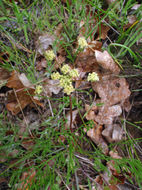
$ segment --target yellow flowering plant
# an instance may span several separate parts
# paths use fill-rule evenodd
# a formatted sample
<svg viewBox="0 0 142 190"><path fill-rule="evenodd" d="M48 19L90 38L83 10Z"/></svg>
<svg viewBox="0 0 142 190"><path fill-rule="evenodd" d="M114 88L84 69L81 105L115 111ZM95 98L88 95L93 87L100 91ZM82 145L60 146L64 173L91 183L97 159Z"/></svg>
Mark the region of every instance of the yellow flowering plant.
<svg viewBox="0 0 142 190"><path fill-rule="evenodd" d="M66 63L61 69L62 73L65 74L69 73L71 69L70 66L69 67Z"/></svg>
<svg viewBox="0 0 142 190"><path fill-rule="evenodd" d="M65 94L66 93L68 95L69 95L75 90L72 84L73 80L77 77L79 76L78 70L76 69L70 69L72 68L68 65L66 64L62 66L61 69L60 69L63 74L59 74L59 72L54 72L51 76L52 79L55 80L59 80L60 84L61 87L65 89L63 90Z"/></svg>
<svg viewBox="0 0 142 190"><path fill-rule="evenodd" d="M54 72L51 76L52 79L55 80L59 80L61 76L59 73L60 72Z"/></svg>
<svg viewBox="0 0 142 190"><path fill-rule="evenodd" d="M91 73L89 73L87 79L87 80L92 82L99 81L99 77L97 73L95 72Z"/></svg>
<svg viewBox="0 0 142 190"><path fill-rule="evenodd" d="M85 38L84 37L80 37L78 40L78 44L80 47L82 49L88 46L88 44Z"/></svg>
<svg viewBox="0 0 142 190"><path fill-rule="evenodd" d="M40 95L43 90L43 87L41 85L37 85L35 89L35 94L39 95L39 93Z"/></svg>
<svg viewBox="0 0 142 190"><path fill-rule="evenodd" d="M45 53L45 58L50 61L52 61L56 56L53 51L54 50L47 50Z"/></svg>

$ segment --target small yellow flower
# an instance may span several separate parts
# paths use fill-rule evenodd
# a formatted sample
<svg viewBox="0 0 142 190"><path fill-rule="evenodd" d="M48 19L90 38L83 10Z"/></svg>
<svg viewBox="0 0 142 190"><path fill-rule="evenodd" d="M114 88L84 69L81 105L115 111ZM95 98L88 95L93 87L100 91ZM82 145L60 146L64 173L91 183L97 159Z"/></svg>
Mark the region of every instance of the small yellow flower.
<svg viewBox="0 0 142 190"><path fill-rule="evenodd" d="M72 77L79 77L79 74L77 69L72 69L71 71L70 69L69 75Z"/></svg>
<svg viewBox="0 0 142 190"><path fill-rule="evenodd" d="M80 48L82 48L82 49L88 46L87 42L84 37L80 37L78 40L78 45L79 43Z"/></svg>
<svg viewBox="0 0 142 190"><path fill-rule="evenodd" d="M62 75L60 78L60 86L64 88L66 88L68 86L72 85L72 81L71 78L70 78L67 76Z"/></svg>
<svg viewBox="0 0 142 190"><path fill-rule="evenodd" d="M97 73L95 72L91 73L89 73L89 76L88 74L87 80L92 82L97 81L99 81L99 77Z"/></svg>
<svg viewBox="0 0 142 190"><path fill-rule="evenodd" d="M54 50L47 50L45 53L46 60L47 58L50 62L51 61L56 57L53 51Z"/></svg>
<svg viewBox="0 0 142 190"><path fill-rule="evenodd" d="M61 72L62 70L63 74L68 74L66 73L70 72L71 69L70 66L69 67L66 63L61 69Z"/></svg>
<svg viewBox="0 0 142 190"><path fill-rule="evenodd" d="M64 94L65 92L68 96L69 95L75 90L73 86L71 85L73 84L66 86L64 89Z"/></svg>
<svg viewBox="0 0 142 190"><path fill-rule="evenodd" d="M37 95L42 94L40 93L44 90L43 89L41 85L37 85L35 90L35 94L39 94Z"/></svg>
<svg viewBox="0 0 142 190"><path fill-rule="evenodd" d="M60 72L55 72L51 75L51 79L54 80L59 80L61 76L59 73Z"/></svg>

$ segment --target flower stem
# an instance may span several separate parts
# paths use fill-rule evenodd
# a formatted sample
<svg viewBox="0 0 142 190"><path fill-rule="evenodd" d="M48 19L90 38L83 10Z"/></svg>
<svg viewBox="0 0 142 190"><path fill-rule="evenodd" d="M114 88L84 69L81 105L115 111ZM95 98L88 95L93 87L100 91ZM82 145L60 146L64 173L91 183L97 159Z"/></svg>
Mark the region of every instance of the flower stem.
<svg viewBox="0 0 142 190"><path fill-rule="evenodd" d="M70 103L70 129L71 133L73 133L72 124L72 97L73 96L69 95Z"/></svg>

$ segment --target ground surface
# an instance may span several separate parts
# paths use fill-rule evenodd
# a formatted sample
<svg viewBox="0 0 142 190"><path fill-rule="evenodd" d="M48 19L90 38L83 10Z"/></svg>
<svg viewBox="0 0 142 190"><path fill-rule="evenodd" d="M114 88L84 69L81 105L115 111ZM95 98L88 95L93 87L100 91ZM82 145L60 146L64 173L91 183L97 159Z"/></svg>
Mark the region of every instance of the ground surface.
<svg viewBox="0 0 142 190"><path fill-rule="evenodd" d="M95 189L99 190L136 189L142 189L142 137L142 68L142 27L141 23L142 9L139 1L126 1L90 1L32 1L28 2L16 1L2 1L0 12L1 16L0 53L0 148L0 190L11 189L26 190L43 189L49 190L64 189Z"/></svg>

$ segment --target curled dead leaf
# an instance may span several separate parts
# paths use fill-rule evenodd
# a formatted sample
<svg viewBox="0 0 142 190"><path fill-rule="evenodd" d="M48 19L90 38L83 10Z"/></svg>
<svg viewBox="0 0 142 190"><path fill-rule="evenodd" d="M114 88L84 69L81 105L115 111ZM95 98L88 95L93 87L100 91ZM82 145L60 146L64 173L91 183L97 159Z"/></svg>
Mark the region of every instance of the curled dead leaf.
<svg viewBox="0 0 142 190"><path fill-rule="evenodd" d="M107 144L103 138L102 135L102 126L100 125L98 125L93 128L88 130L87 132L87 136L89 136L93 142L101 148L104 154L108 154L108 148Z"/></svg>
<svg viewBox="0 0 142 190"><path fill-rule="evenodd" d="M36 43L38 54L39 52L42 56L46 50L47 50L50 45L52 45L55 39L55 37L54 36L47 33L45 34L44 34L41 36L39 36L38 41Z"/></svg>
<svg viewBox="0 0 142 190"><path fill-rule="evenodd" d="M52 93L57 94L59 93L62 88L59 86L59 80L52 80L46 79L43 84L43 88L45 93L46 93L47 96L51 97L52 95Z"/></svg>
<svg viewBox="0 0 142 190"><path fill-rule="evenodd" d="M109 143L121 141L123 136L124 131L123 130L120 126L119 124L113 124L111 125L105 125L105 128L102 132L102 134L106 139Z"/></svg>
<svg viewBox="0 0 142 190"><path fill-rule="evenodd" d="M121 71L120 70L118 66L114 61L107 51L102 52L97 50L95 50L95 55L97 63L103 68L112 72L113 73L117 74Z"/></svg>
<svg viewBox="0 0 142 190"><path fill-rule="evenodd" d="M33 98L35 90L33 85L30 83L25 74L19 74L18 72L14 71L13 71L10 78L9 78L7 83L6 86L10 88L13 88L13 91L10 91L7 96L8 100L6 101L8 102L6 106L8 110L12 112L13 115L15 115L21 111L28 105L32 103L32 102L39 105L39 106L43 106L43 104L41 103L36 99Z"/></svg>
<svg viewBox="0 0 142 190"><path fill-rule="evenodd" d="M75 120L77 116L78 112L78 110L74 110L73 112L72 110L72 128L75 128L74 123L75 125ZM69 111L66 116L67 122L65 125L65 129L69 129L70 125L70 119L71 119L70 115L70 111Z"/></svg>

